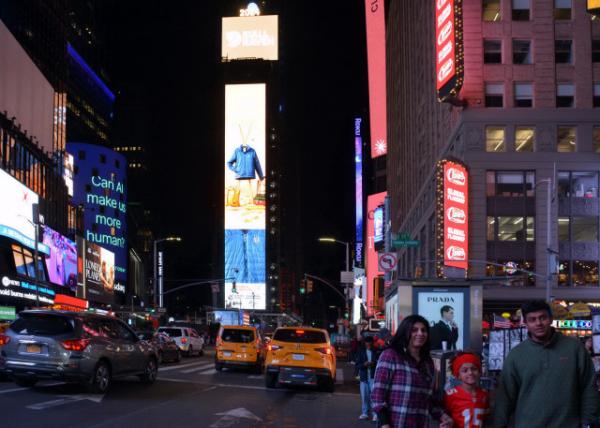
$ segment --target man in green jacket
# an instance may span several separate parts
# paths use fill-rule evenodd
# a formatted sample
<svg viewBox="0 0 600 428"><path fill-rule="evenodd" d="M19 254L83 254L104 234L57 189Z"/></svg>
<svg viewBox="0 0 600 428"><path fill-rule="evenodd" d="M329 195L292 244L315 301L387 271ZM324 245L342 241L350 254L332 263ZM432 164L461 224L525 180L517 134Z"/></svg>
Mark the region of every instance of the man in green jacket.
<svg viewBox="0 0 600 428"><path fill-rule="evenodd" d="M494 426L498 428L512 427L519 428L580 428L592 422L597 414L599 406L599 396L594 384L595 373L591 359L581 343L577 339L564 336L552 327L552 314L549 305L543 301L532 301L523 306L522 315L528 331L529 339L520 344L510 352L504 364L498 389L494 414Z"/></svg>

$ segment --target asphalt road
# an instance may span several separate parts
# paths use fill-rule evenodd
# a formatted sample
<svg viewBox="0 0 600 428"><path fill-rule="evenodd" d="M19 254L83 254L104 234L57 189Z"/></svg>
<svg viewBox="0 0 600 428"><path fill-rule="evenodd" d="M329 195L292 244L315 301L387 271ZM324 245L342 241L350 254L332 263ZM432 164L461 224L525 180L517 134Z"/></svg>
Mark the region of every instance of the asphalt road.
<svg viewBox="0 0 600 428"><path fill-rule="evenodd" d="M120 427L135 428L146 426L154 428L205 427L209 428L244 427L319 428L355 427L370 428L376 426L371 422L359 421L360 401L357 382L353 377L353 367L346 363L339 363L335 393L325 393L309 388L302 388L267 390L264 386L264 377L242 371L215 372L212 352L208 351L203 357L186 358L177 364L166 364L160 367L158 380L151 386L141 385L136 378L115 381L107 395L91 395L78 385L55 382L42 382L33 388L21 388L10 382L0 382L0 428L38 427L43 428L59 427L112 428Z"/></svg>

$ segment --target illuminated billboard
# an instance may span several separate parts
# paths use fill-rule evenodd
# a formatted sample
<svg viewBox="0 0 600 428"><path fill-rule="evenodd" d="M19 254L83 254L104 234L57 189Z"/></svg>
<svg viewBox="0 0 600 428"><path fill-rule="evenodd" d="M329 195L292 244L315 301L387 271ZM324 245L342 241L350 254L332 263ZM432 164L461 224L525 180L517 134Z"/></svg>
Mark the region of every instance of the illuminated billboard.
<svg viewBox="0 0 600 428"><path fill-rule="evenodd" d="M108 148L84 143L69 143L67 145L67 152L74 157L74 187L73 204L84 206L84 239L115 253L115 291L119 293L125 293L125 285L127 281L127 267L129 256L126 238L127 234L127 203L126 174L127 162L124 156Z"/></svg>
<svg viewBox="0 0 600 428"><path fill-rule="evenodd" d="M386 52L384 0L365 0L367 47L368 71L369 96L371 153L372 158L387 155L387 126L386 87Z"/></svg>
<svg viewBox="0 0 600 428"><path fill-rule="evenodd" d="M0 169L0 201L2 201L2 206L0 210L0 236L4 236L14 240L30 248L35 248L35 231L33 223L33 204L37 204L39 200L38 195L7 173ZM49 254L49 249L46 245L38 244L38 251Z"/></svg>
<svg viewBox="0 0 600 428"><path fill-rule="evenodd" d="M444 101L450 98L456 97L462 86L464 73L463 58L462 19L462 0L434 0L436 5L435 11L436 45L436 86L439 100Z"/></svg>
<svg viewBox="0 0 600 428"><path fill-rule="evenodd" d="M77 287L77 250L75 242L70 240L61 234L46 226L43 227L43 243L50 248L50 253L45 259L49 279L52 283L68 287L71 291L75 292Z"/></svg>
<svg viewBox="0 0 600 428"><path fill-rule="evenodd" d="M385 199L387 192L382 192L373 195L369 195L367 201L367 237L366 254L367 298L366 297L367 311L368 315L372 315L375 311L374 304L374 280L378 275L382 275L385 273L379 271L378 260L378 255L375 246L375 212L378 207L384 205Z"/></svg>
<svg viewBox="0 0 600 428"><path fill-rule="evenodd" d="M363 187L362 164L362 149L361 118L355 118L355 222L356 228L355 243L355 257L356 265L360 268L363 264Z"/></svg>
<svg viewBox="0 0 600 428"><path fill-rule="evenodd" d="M224 161L225 189L225 304L232 308L245 309L266 309L265 259L266 219L265 175L266 165L266 84L233 84L225 86L225 157Z"/></svg>
<svg viewBox="0 0 600 428"><path fill-rule="evenodd" d="M251 59L278 60L278 15L267 15L264 16L222 17L222 58L226 60L247 59Z"/></svg>
<svg viewBox="0 0 600 428"><path fill-rule="evenodd" d="M438 246L438 261L443 260L443 266L467 269L468 265L469 211L468 207L469 191L469 180L467 168L457 161L443 160L438 163L437 179L438 183L438 227L442 228L444 235Z"/></svg>
<svg viewBox="0 0 600 428"><path fill-rule="evenodd" d="M116 275L115 264L115 253L78 237L77 243L78 259L78 288L77 297L89 300L95 302L110 304L114 303L115 279Z"/></svg>

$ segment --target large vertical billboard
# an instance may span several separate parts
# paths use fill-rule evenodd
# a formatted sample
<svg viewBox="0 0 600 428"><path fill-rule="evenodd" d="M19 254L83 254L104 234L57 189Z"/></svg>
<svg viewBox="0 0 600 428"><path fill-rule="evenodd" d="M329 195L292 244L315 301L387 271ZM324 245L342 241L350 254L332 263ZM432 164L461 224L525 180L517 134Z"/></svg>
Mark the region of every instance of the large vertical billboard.
<svg viewBox="0 0 600 428"><path fill-rule="evenodd" d="M457 161L443 160L438 163L438 227L442 228L444 234L438 250L443 253L443 265L466 270L468 266L469 216L469 178L467 168Z"/></svg>
<svg viewBox="0 0 600 428"><path fill-rule="evenodd" d="M232 84L225 86L225 157L224 161L225 191L225 306L229 308L264 310L266 306L265 262L266 216L265 177L266 165L266 84Z"/></svg>
<svg viewBox="0 0 600 428"><path fill-rule="evenodd" d="M45 261L50 282L69 288L71 291L76 292L77 284L77 250L75 242L67 238L61 234L47 226L43 227L43 243L51 250Z"/></svg>
<svg viewBox="0 0 600 428"><path fill-rule="evenodd" d="M126 238L127 234L127 209L126 174L127 162L125 157L108 148L84 143L73 143L69 142L66 150L74 157L74 187L73 204L84 206L84 239L114 253L114 292L124 294L127 281L127 265L129 257Z"/></svg>
<svg viewBox="0 0 600 428"><path fill-rule="evenodd" d="M225 60L248 59L261 59L274 61L278 60L278 15L268 15L266 16L258 16L226 17L222 18L222 58Z"/></svg>
<svg viewBox="0 0 600 428"><path fill-rule="evenodd" d="M374 280L377 276L385 274L379 271L377 250L375 248L375 214L377 207L378 207L384 204L387 192L382 192L368 196L367 203L367 236L366 261L367 291L366 302L368 315L372 315L375 311L374 304Z"/></svg>
<svg viewBox="0 0 600 428"><path fill-rule="evenodd" d="M35 248L35 231L33 223L33 204L37 204L39 200L38 195L7 173L0 169L0 199L1 203L0 212L0 236L4 236L16 241L29 248ZM42 244L38 244L38 250L46 254L50 252L48 246Z"/></svg>
<svg viewBox="0 0 600 428"><path fill-rule="evenodd" d="M371 156L375 158L387 154L387 116L386 93L386 56L384 0L365 0L367 47L370 118Z"/></svg>
<svg viewBox="0 0 600 428"><path fill-rule="evenodd" d="M361 267L363 266L363 185L362 164L363 165L361 124L362 120L361 118L355 118L355 224L356 228L355 241L355 256L356 266Z"/></svg>
<svg viewBox="0 0 600 428"><path fill-rule="evenodd" d="M463 82L463 56L462 25L462 0L434 0L436 5L435 10L436 46L436 87L439 99L443 101L457 96Z"/></svg>
<svg viewBox="0 0 600 428"><path fill-rule="evenodd" d="M98 245L78 237L77 241L78 263L78 288L77 297L95 302L110 304L114 303L114 296L116 280L115 267L115 254L107 249L103 248Z"/></svg>

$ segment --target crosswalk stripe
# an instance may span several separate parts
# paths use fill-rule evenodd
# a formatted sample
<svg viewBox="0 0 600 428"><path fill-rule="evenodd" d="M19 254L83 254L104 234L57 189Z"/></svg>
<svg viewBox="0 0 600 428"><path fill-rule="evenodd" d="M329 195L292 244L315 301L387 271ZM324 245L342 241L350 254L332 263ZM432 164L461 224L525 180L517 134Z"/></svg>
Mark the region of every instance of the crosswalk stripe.
<svg viewBox="0 0 600 428"><path fill-rule="evenodd" d="M337 370L336 373L336 384L343 384L344 382L344 375L343 370Z"/></svg>
<svg viewBox="0 0 600 428"><path fill-rule="evenodd" d="M211 363L209 364L208 364L193 368L191 369L183 370L180 372L185 374L189 373L192 373L198 371L205 370L210 367L213 367L214 365L215 364Z"/></svg>
<svg viewBox="0 0 600 428"><path fill-rule="evenodd" d="M198 362L176 365L177 366L161 367L160 366L159 371L166 371L177 370L183 368L200 365L205 364L206 364L206 361L198 361Z"/></svg>
<svg viewBox="0 0 600 428"><path fill-rule="evenodd" d="M213 375L217 373L217 371L214 368L198 373L200 375Z"/></svg>

